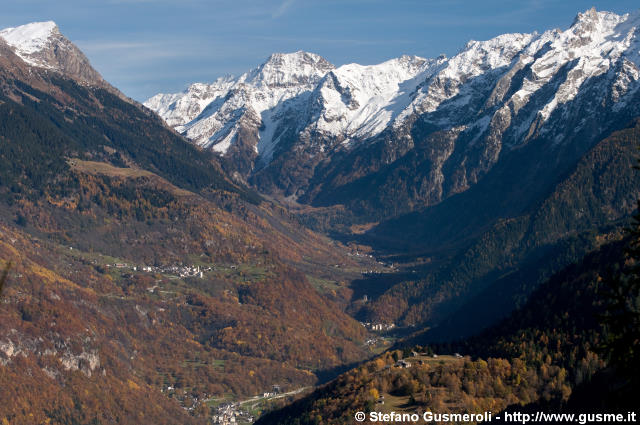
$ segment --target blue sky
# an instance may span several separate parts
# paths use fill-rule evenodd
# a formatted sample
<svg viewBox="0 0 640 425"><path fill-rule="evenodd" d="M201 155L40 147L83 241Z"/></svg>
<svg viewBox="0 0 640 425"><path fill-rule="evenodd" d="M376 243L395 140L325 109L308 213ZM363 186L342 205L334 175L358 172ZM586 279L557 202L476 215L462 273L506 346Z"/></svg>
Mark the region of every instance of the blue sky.
<svg viewBox="0 0 640 425"><path fill-rule="evenodd" d="M110 82L134 99L143 100L159 92L181 91L192 81L212 81L223 74L239 74L259 64L273 52L310 51L321 55L336 65L354 62L371 65L407 53L431 58L443 53L449 56L456 53L469 39L483 40L507 32L528 32L568 27L577 13L593 7L625 14L640 7L637 0L584 1L580 0L465 1L453 0L265 0L261 1L233 0L17 0L4 2L0 19L0 29L35 21L54 20L66 36L83 50L97 70Z"/></svg>

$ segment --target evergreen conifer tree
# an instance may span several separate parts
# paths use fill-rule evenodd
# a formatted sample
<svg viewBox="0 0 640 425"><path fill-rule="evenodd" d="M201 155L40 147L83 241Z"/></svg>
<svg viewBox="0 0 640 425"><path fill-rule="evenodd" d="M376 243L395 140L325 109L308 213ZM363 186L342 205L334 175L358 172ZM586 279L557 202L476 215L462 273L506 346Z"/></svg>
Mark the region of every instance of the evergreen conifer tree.
<svg viewBox="0 0 640 425"><path fill-rule="evenodd" d="M604 353L608 356L610 365L629 378L636 384L640 382L640 200L638 200L638 212L634 217L633 225L628 229L629 239L625 254L625 263L622 270L615 279L610 282L607 292L608 304L607 313L604 319L607 330L603 348Z"/></svg>

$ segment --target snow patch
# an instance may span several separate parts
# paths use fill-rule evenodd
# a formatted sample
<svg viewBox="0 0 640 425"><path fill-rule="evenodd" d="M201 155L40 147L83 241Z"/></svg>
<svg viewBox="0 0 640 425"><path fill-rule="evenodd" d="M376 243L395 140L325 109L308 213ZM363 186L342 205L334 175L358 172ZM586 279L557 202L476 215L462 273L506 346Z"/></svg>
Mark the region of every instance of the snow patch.
<svg viewBox="0 0 640 425"><path fill-rule="evenodd" d="M51 20L46 22L40 22L32 23L12 28L6 28L0 32L0 37L12 47L17 55L26 62L32 65L39 66L46 66L46 64L31 57L46 48L49 44L52 36L59 33L57 25Z"/></svg>

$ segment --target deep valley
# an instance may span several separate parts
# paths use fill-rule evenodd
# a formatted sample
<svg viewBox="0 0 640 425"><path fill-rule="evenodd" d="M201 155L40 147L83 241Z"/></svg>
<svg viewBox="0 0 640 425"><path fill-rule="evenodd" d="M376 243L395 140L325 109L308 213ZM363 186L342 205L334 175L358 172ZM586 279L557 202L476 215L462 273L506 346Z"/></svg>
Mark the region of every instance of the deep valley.
<svg viewBox="0 0 640 425"><path fill-rule="evenodd" d="M277 53L243 75L190 85L183 93L159 94L140 104L106 82L53 22L39 22L0 31L0 305L0 424L348 424L356 411L479 413L543 409L555 412L580 412L588 407L620 411L636 407L640 345L638 224L640 119L640 12L618 15L593 9L579 14L567 30L502 35L487 41L471 41L451 58L404 56L376 65L336 65L309 52Z"/></svg>

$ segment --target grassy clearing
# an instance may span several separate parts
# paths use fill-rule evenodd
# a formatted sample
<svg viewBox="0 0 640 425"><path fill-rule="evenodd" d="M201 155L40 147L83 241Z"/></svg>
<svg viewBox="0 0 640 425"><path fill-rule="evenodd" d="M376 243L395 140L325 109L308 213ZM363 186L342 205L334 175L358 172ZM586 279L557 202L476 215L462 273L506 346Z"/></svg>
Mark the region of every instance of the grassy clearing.
<svg viewBox="0 0 640 425"><path fill-rule="evenodd" d="M165 179L149 171L135 167L126 167L120 168L104 162L88 161L82 160L75 158L71 158L66 161L72 169L78 172L95 175L104 175L110 177L135 179L136 178L146 177L155 183L160 188L166 190L175 195L180 196L193 196L194 193L180 188L172 184Z"/></svg>
<svg viewBox="0 0 640 425"><path fill-rule="evenodd" d="M342 287L337 282L332 280L321 278L309 274L305 275L311 284L318 292L322 293L326 293L339 290Z"/></svg>
<svg viewBox="0 0 640 425"><path fill-rule="evenodd" d="M188 359L181 362L181 366L184 368L193 368L191 369L200 368L211 368L215 369L224 370L225 360L217 359L204 360L198 359Z"/></svg>
<svg viewBox="0 0 640 425"><path fill-rule="evenodd" d="M414 411L413 406L410 402L410 396L395 396L388 393L383 393L382 395L384 398L384 404L376 404L376 410L383 412L388 412L395 411L395 412Z"/></svg>
<svg viewBox="0 0 640 425"><path fill-rule="evenodd" d="M212 408L216 408L222 404L234 402L235 398L233 394L224 394L224 395L220 397L216 397L206 400L206 404L210 407Z"/></svg>
<svg viewBox="0 0 640 425"><path fill-rule="evenodd" d="M74 158L67 161L72 169L88 174L100 174L115 177L129 178L148 177L156 176L156 175L148 171L142 169L125 167L121 168L106 163L93 161L87 161Z"/></svg>

